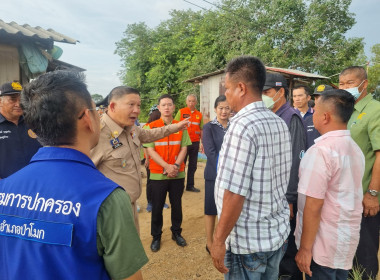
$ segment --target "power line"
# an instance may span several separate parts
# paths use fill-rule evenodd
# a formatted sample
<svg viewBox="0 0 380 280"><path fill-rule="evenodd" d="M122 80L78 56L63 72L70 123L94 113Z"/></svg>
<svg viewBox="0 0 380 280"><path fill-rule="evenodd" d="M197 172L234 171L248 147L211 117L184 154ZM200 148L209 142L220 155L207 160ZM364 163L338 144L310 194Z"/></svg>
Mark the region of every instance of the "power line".
<svg viewBox="0 0 380 280"><path fill-rule="evenodd" d="M207 9L198 5L195 4L189 1L185 0L183 0L183 1L193 5L197 7L207 11Z"/></svg>

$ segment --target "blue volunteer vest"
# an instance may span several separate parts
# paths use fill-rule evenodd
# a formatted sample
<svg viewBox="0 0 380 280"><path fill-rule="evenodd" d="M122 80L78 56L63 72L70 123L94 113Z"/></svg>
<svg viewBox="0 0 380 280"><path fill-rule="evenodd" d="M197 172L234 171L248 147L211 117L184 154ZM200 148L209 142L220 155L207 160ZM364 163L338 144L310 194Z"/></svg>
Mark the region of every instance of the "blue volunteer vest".
<svg viewBox="0 0 380 280"><path fill-rule="evenodd" d="M0 180L0 270L2 279L109 279L103 263L103 259L98 255L96 242L97 234L97 216L99 208L108 195L118 186L99 172L89 158L80 152L72 149L51 147L40 148L29 165L4 180Z"/></svg>
<svg viewBox="0 0 380 280"><path fill-rule="evenodd" d="M277 115L283 119L289 128L290 128L290 126L291 120L294 115L298 116L302 122L303 124L303 120L300 114L294 108L290 106L288 102L286 102L283 106L282 105L278 111L276 111L276 115Z"/></svg>

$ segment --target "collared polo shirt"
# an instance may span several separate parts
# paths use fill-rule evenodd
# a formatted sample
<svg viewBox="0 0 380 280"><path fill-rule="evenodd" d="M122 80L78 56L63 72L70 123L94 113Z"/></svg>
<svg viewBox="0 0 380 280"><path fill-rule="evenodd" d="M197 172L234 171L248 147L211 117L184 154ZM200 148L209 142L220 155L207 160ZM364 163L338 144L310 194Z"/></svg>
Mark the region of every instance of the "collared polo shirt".
<svg viewBox="0 0 380 280"><path fill-rule="evenodd" d="M215 199L219 217L223 209L223 199L225 189L245 198L242 210L238 220L226 240L226 246L233 254L250 254L258 252L266 252L278 250L284 243L290 233L289 220L289 207L285 195L289 181L290 170L292 162L291 143L289 130L285 122L275 114L266 108L263 101L251 103L239 111L230 121L230 126L225 136L220 153L217 170L217 176L215 184Z"/></svg>
<svg viewBox="0 0 380 280"><path fill-rule="evenodd" d="M363 196L361 183L364 170L364 156L357 144L353 141L348 130L337 130L328 132L315 140L315 144L308 150L301 161L298 193L298 209L295 236L297 247L300 247L303 222L303 214L306 200L306 196L324 200L319 228L312 249L313 260L320 265L335 269L351 269L354 257L359 240L360 226L363 211L362 202Z"/></svg>
<svg viewBox="0 0 380 280"><path fill-rule="evenodd" d="M18 125L15 124L9 121L1 114L0 115L0 178L4 179L27 165L32 157L37 151L41 147L40 143L36 140L36 136L26 125L22 116L20 118Z"/></svg>
<svg viewBox="0 0 380 280"><path fill-rule="evenodd" d="M294 109L299 112L301 116L304 120L308 117L313 115L314 113L314 109L311 107L309 107L307 111L306 111L304 115L298 108Z"/></svg>
<svg viewBox="0 0 380 280"><path fill-rule="evenodd" d="M367 190L372 177L372 171L375 160L375 151L380 150L380 102L374 100L371 94L367 94L362 100L355 104L353 114L352 114L347 127L351 131L351 136L361 149L365 157L365 170L363 178L363 192L364 194ZM378 196L380 202L380 195L379 197Z"/></svg>

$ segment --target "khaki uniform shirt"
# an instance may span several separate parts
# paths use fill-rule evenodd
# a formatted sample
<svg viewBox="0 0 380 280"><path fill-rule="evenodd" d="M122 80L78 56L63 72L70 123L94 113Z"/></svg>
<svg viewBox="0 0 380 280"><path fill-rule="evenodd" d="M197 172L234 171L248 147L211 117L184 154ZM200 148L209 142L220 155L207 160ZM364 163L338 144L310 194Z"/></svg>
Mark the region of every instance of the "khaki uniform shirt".
<svg viewBox="0 0 380 280"><path fill-rule="evenodd" d="M103 114L101 118L101 129L99 142L96 147L91 150L91 158L98 169L101 172L107 177L125 189L130 197L134 212L136 226L138 229L138 221L136 207L135 203L140 196L142 191L141 184L141 168L140 147L142 143L149 143L162 138L178 131L175 124L150 130L146 130L136 126L122 128L106 114Z"/></svg>

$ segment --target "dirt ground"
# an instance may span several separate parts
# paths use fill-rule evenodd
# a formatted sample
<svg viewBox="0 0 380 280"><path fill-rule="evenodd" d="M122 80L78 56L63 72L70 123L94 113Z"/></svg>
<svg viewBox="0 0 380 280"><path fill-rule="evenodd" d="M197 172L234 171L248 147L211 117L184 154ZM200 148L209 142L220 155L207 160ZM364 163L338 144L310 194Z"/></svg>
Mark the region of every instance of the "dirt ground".
<svg viewBox="0 0 380 280"><path fill-rule="evenodd" d="M150 250L150 246L152 239L150 234L151 214L146 211L146 175L143 179L143 191L138 203L140 210L139 216L140 224L141 239L150 262L142 268L144 280L161 280L165 279L174 280L206 279L213 280L224 279L222 274L214 268L211 258L205 249L206 241L204 223L204 182L203 175L205 163L198 161L198 168L195 175L195 186L201 190L201 193L185 192L182 198L183 212L182 234L189 245L183 248L178 246L171 238L171 233L170 229L171 223L170 218L171 208L163 210L164 220L161 248L158 252L154 253ZM146 174L143 166L142 171ZM168 197L166 202L169 203Z"/></svg>
<svg viewBox="0 0 380 280"><path fill-rule="evenodd" d="M188 244L186 247L179 247L171 238L171 233L170 229L171 223L170 218L171 208L163 210L164 220L161 248L158 252L154 253L150 250L150 246L152 239L150 234L151 214L146 211L147 200L146 199L146 173L143 165L141 169L144 174L143 181L143 191L138 203L140 210L139 214L141 239L149 261L142 269L144 280L189 280L193 279L206 280L224 280L223 275L214 268L211 258L205 249L206 243L204 220L204 181L203 177L205 162L198 162L198 168L195 175L195 186L201 190L201 193L185 192L182 198L183 212L182 234ZM169 200L167 197L167 202L169 205Z"/></svg>

